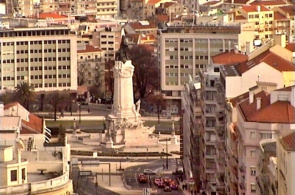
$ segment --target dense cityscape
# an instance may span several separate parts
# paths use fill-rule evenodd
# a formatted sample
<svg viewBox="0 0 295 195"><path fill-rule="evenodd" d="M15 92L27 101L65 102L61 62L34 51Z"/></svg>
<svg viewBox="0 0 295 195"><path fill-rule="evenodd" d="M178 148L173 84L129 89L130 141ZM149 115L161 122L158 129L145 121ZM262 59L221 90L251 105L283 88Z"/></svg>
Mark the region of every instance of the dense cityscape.
<svg viewBox="0 0 295 195"><path fill-rule="evenodd" d="M0 195L23 195L27 194L50 195L205 195L295 195L295 1L287 0L67 0L0 0Z"/></svg>

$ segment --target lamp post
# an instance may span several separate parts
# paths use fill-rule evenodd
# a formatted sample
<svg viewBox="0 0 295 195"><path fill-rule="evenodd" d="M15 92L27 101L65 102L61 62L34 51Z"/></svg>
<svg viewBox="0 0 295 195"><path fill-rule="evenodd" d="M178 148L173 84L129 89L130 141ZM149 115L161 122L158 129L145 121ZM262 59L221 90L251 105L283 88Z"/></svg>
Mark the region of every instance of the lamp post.
<svg viewBox="0 0 295 195"><path fill-rule="evenodd" d="M166 138L166 168L168 171L168 138Z"/></svg>
<svg viewBox="0 0 295 195"><path fill-rule="evenodd" d="M79 124L81 124L81 103L79 103Z"/></svg>

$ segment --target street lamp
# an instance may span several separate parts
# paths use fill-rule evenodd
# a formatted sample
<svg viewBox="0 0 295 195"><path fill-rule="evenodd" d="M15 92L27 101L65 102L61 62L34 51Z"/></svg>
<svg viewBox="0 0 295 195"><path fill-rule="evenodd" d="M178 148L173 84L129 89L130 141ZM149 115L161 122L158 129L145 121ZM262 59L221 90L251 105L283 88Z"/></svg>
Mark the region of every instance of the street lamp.
<svg viewBox="0 0 295 195"><path fill-rule="evenodd" d="M81 103L79 103L79 124L81 124Z"/></svg>
<svg viewBox="0 0 295 195"><path fill-rule="evenodd" d="M166 138L166 168L168 171L168 138Z"/></svg>

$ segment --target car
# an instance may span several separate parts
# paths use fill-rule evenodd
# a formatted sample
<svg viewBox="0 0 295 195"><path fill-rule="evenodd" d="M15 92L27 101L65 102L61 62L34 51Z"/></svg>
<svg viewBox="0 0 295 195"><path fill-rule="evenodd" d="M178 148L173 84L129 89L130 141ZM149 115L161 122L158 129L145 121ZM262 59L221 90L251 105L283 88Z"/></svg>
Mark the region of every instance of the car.
<svg viewBox="0 0 295 195"><path fill-rule="evenodd" d="M160 183L161 182L161 178L156 178L154 179L154 183L157 187L159 182Z"/></svg>
<svg viewBox="0 0 295 195"><path fill-rule="evenodd" d="M164 188L165 187L165 183L162 181L161 181L156 185L160 188Z"/></svg>
<svg viewBox="0 0 295 195"><path fill-rule="evenodd" d="M157 174L150 169L144 169L144 174L147 175L154 175Z"/></svg>
<svg viewBox="0 0 295 195"><path fill-rule="evenodd" d="M164 191L167 192L171 192L171 188L169 186L165 186Z"/></svg>
<svg viewBox="0 0 295 195"><path fill-rule="evenodd" d="M163 177L162 180L166 185L169 185L172 180L171 178L167 177Z"/></svg>
<svg viewBox="0 0 295 195"><path fill-rule="evenodd" d="M170 185L169 185L172 191L173 190L178 190L179 188L179 186L176 180L172 180L174 181L170 182Z"/></svg>
<svg viewBox="0 0 295 195"><path fill-rule="evenodd" d="M147 176L143 174L139 174L138 177L138 181L141 183L146 183L147 181Z"/></svg>

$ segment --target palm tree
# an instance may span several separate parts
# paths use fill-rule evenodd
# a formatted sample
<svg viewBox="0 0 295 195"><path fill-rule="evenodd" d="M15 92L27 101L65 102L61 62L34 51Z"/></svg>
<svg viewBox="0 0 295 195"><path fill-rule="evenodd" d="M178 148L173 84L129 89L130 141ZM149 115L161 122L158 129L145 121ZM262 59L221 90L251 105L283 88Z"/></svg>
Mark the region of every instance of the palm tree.
<svg viewBox="0 0 295 195"><path fill-rule="evenodd" d="M22 83L17 85L16 87L16 91L14 95L14 99L24 106L28 111L29 109L31 101L32 103L36 98L36 94L34 90L34 87L25 82Z"/></svg>

